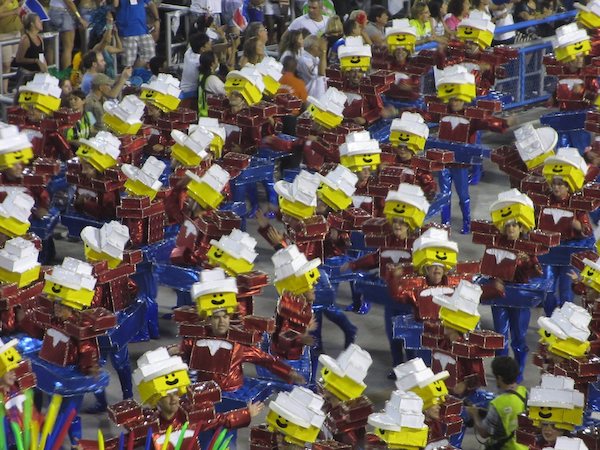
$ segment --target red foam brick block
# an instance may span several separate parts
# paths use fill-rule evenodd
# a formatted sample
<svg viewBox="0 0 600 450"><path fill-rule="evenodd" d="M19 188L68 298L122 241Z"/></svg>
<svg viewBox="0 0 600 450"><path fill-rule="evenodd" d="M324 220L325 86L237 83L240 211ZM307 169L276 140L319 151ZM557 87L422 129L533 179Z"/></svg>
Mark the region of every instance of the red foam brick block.
<svg viewBox="0 0 600 450"><path fill-rule="evenodd" d="M110 420L116 425L121 426L133 420L138 419L142 416L142 407L136 401L132 400L125 400L109 406L108 407L108 415Z"/></svg>
<svg viewBox="0 0 600 450"><path fill-rule="evenodd" d="M504 348L504 337L502 334L491 331L485 330L477 330L469 333L469 341L475 345L485 349L500 349Z"/></svg>

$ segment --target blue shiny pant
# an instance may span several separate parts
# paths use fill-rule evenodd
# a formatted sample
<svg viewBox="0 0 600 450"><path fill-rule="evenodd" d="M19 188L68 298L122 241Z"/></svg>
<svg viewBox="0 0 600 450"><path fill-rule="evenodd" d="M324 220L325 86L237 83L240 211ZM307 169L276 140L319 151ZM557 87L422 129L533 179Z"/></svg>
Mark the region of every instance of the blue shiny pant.
<svg viewBox="0 0 600 450"><path fill-rule="evenodd" d="M406 354L406 361L416 357L416 353L412 350L408 349L404 349L404 341L400 339L394 339L393 334L393 317L400 315L404 315L412 313L411 307L408 305L403 305L396 302L391 298L385 299L384 308L384 313L385 331L390 347L393 367L405 361L404 356L404 351Z"/></svg>
<svg viewBox="0 0 600 450"><path fill-rule="evenodd" d="M491 306L495 331L504 335L505 344L503 349L497 352L497 356L504 356L508 355L509 338L513 354L515 359L519 365L520 372L518 381L522 382L524 370L529 349L526 342L526 337L531 315L531 308L517 308L501 306Z"/></svg>
<svg viewBox="0 0 600 450"><path fill-rule="evenodd" d="M322 334L323 316L336 325L343 331L345 339L345 347L346 347L353 342L358 328L350 321L345 313L336 304L323 308L319 308L314 311L314 315L317 322L317 328L313 334L317 342L316 343L318 350L322 350Z"/></svg>
<svg viewBox="0 0 600 450"><path fill-rule="evenodd" d="M467 234L470 230L470 223L471 219L470 208L469 179L469 168L451 168L440 171L439 176L439 189L442 194L451 194L452 183L459 198L459 203L461 210L463 219L462 226L462 232ZM441 220L443 224L450 224L451 218L451 200L441 208Z"/></svg>
<svg viewBox="0 0 600 450"><path fill-rule="evenodd" d="M552 290L548 294L544 303L544 311L547 317L551 315L555 308L560 307L566 302L573 302L574 296L572 289L572 281L568 274L569 272L573 270L571 266L555 266L545 265L543 268L546 279L552 280Z"/></svg>

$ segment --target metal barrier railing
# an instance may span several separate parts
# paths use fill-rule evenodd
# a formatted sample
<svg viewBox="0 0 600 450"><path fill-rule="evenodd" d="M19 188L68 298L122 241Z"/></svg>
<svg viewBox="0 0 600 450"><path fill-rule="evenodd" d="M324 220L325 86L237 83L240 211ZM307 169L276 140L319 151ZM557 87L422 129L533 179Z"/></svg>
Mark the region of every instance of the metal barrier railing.
<svg viewBox="0 0 600 450"><path fill-rule="evenodd" d="M168 66L179 66L184 62L173 57L179 52L183 53L187 47L190 33L190 7L162 3L159 7L160 10L165 11L163 24L165 28L165 56ZM180 42L173 42L174 35L181 26L182 20L185 28L185 38ZM177 27L172 26L174 23L178 23Z"/></svg>

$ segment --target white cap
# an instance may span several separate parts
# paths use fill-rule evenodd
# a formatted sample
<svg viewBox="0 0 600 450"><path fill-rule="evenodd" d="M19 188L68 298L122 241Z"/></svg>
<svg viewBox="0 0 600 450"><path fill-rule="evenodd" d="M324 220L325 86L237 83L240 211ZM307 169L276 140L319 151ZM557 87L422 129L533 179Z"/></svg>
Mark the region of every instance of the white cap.
<svg viewBox="0 0 600 450"><path fill-rule="evenodd" d="M577 9L583 12L586 12L591 13L595 15L600 16L600 0L593 0L590 2L586 4L588 5L586 5L579 3L575 3L574 6Z"/></svg>
<svg viewBox="0 0 600 450"><path fill-rule="evenodd" d="M482 288L478 285L465 280L461 280L450 297L443 295L434 295L432 299L434 303L447 309L454 311L460 311L468 314L472 316L480 316L478 309L482 292Z"/></svg>
<svg viewBox="0 0 600 450"><path fill-rule="evenodd" d="M387 37L391 35L400 34L408 34L412 35L416 37L417 35L417 31L415 27L411 25L409 19L393 19L391 27L385 27L385 36Z"/></svg>
<svg viewBox="0 0 600 450"><path fill-rule="evenodd" d="M190 292L193 299L197 298L204 295L216 293L238 293L237 283L235 278L226 276L225 271L220 268L216 268L212 269L205 269L200 272L200 281L193 284Z"/></svg>
<svg viewBox="0 0 600 450"><path fill-rule="evenodd" d="M471 11L468 17L459 22L458 27L468 27L483 31L487 31L493 34L495 30L495 24L491 21L491 17L487 14L481 11L475 10Z"/></svg>
<svg viewBox="0 0 600 450"><path fill-rule="evenodd" d="M338 58L342 59L341 58L350 56L371 57L372 55L371 46L364 43L363 39L360 35L355 37L346 37L344 44L338 47Z"/></svg>
<svg viewBox="0 0 600 450"><path fill-rule="evenodd" d="M422 358L414 358L407 362L400 364L393 369L396 376L396 388L403 391L408 391L417 387L421 388L438 381L447 379L449 376L449 372L444 370L436 374L428 367L427 367Z"/></svg>
<svg viewBox="0 0 600 450"><path fill-rule="evenodd" d="M568 147L558 148L556 155L548 157L544 162L544 165L557 164L564 164L572 166L580 170L585 176L586 172L587 174L588 166L586 162L579 152L577 148Z"/></svg>
<svg viewBox="0 0 600 450"><path fill-rule="evenodd" d="M203 117L198 119L198 125L190 125L189 130L190 133L194 131L198 127L202 127L208 130L214 135L219 136L224 142L226 138L226 132L225 127L219 124L218 119L214 118Z"/></svg>
<svg viewBox="0 0 600 450"><path fill-rule="evenodd" d="M298 248L295 244L293 244L277 251L271 258L275 269L275 281L279 281L294 275L299 276L319 266L321 262L320 258L316 258L308 261L306 257Z"/></svg>
<svg viewBox="0 0 600 450"><path fill-rule="evenodd" d="M514 131L515 139L515 145L522 160L529 161L555 148L558 141L558 133L551 127L543 127L536 129L531 124L527 124Z"/></svg>
<svg viewBox="0 0 600 450"><path fill-rule="evenodd" d="M518 189L514 188L500 193L499 192L497 200L492 203L490 207L490 212L497 210L516 203L524 205L534 209L533 201L527 196L528 195L521 193Z"/></svg>
<svg viewBox="0 0 600 450"><path fill-rule="evenodd" d="M371 139L369 131L355 131L347 134L345 142L339 146L339 151L341 156L346 156L381 153L381 150L379 146L379 142L375 139Z"/></svg>
<svg viewBox="0 0 600 450"><path fill-rule="evenodd" d="M458 243L449 240L448 230L436 228L429 228L418 238L413 242L413 252L432 247L436 247L445 248L458 253Z"/></svg>
<svg viewBox="0 0 600 450"><path fill-rule="evenodd" d="M172 97L179 98L181 92L180 87L180 81L176 78L170 74L161 73L149 83L145 83L141 85L141 90L152 90Z"/></svg>
<svg viewBox="0 0 600 450"><path fill-rule="evenodd" d="M370 414L368 418L368 423L373 426L380 429L399 432L403 428L422 429L425 425L425 418L422 412L423 405L423 401L418 395L411 391L407 392L399 390L392 391L390 400L386 401L384 412Z"/></svg>
<svg viewBox="0 0 600 450"><path fill-rule="evenodd" d="M81 238L85 244L95 251L100 253L104 253L114 258L123 259L123 252L130 237L128 227L116 221L112 221L104 224L100 229L92 226L88 226L83 229L80 234Z"/></svg>
<svg viewBox="0 0 600 450"><path fill-rule="evenodd" d="M583 440L579 438L573 438L565 436L559 436L556 440L554 447L546 447L542 450L588 450L588 448L585 444Z"/></svg>
<svg viewBox="0 0 600 450"><path fill-rule="evenodd" d="M357 175L341 164L338 164L334 170L329 172L326 176L318 174L321 181L334 190L340 190L346 195L351 197L355 192L358 179Z"/></svg>
<svg viewBox="0 0 600 450"><path fill-rule="evenodd" d="M45 273L45 281L58 284L74 290L85 289L91 291L95 289L96 279L92 274L93 266L87 263L71 257L65 257L61 265L54 266L51 273Z"/></svg>
<svg viewBox="0 0 600 450"><path fill-rule="evenodd" d="M38 262L39 250L36 248L34 243L21 237L16 237L6 242L4 248L0 250L0 267L10 272L21 273L40 265Z"/></svg>
<svg viewBox="0 0 600 450"><path fill-rule="evenodd" d="M190 130L189 135L179 130L171 130L171 136L176 143L191 150L203 160L208 156L206 149L209 147L213 138L213 133L202 127L194 127L193 131Z"/></svg>
<svg viewBox="0 0 600 450"><path fill-rule="evenodd" d="M35 200L28 194L19 190L10 190L4 200L0 205L0 218L13 218L23 223L28 223L31 211L35 204Z"/></svg>
<svg viewBox="0 0 600 450"><path fill-rule="evenodd" d="M321 428L325 419L325 414L321 409L324 403L323 398L304 387L295 386L291 392L280 392L275 399L270 402L269 409L294 424L306 428L312 427Z"/></svg>
<svg viewBox="0 0 600 450"><path fill-rule="evenodd" d="M316 206L317 202L317 190L320 184L320 179L317 174L313 174L305 170L301 170L292 183L282 180L275 183L274 188L276 192L287 200L293 202L298 202L308 206Z"/></svg>
<svg viewBox="0 0 600 450"><path fill-rule="evenodd" d="M475 84L475 79L474 75L467 70L467 68L462 65L458 64L446 68L441 70L434 66L435 83L436 89L439 85L448 83L453 84Z"/></svg>
<svg viewBox="0 0 600 450"><path fill-rule="evenodd" d="M410 133L421 137L427 139L429 135L429 128L425 122L424 118L419 113L403 112L400 118L397 118L392 121L390 132L397 131Z"/></svg>
<svg viewBox="0 0 600 450"><path fill-rule="evenodd" d="M47 73L35 73L34 78L19 88L19 92L32 92L57 98L60 98L62 91L59 85L59 79Z"/></svg>
<svg viewBox="0 0 600 450"><path fill-rule="evenodd" d="M0 338L0 354L4 353L5 352L9 349L17 346L18 342L19 342L18 339L12 339L6 343L4 343Z"/></svg>
<svg viewBox="0 0 600 450"><path fill-rule="evenodd" d="M183 370L187 371L188 367L179 356L170 356L166 347L160 347L154 350L148 351L141 356L137 361L138 368L133 373L133 381L137 385L174 372Z"/></svg>
<svg viewBox="0 0 600 450"><path fill-rule="evenodd" d="M0 121L0 154L15 152L27 148L31 148L31 144L26 133L20 132L18 127L14 125L10 125Z"/></svg>
<svg viewBox="0 0 600 450"><path fill-rule="evenodd" d="M80 142L87 145L100 153L109 155L115 160L119 157L120 151L121 141L115 136L111 133L106 131L100 131L94 136L89 139L81 138Z"/></svg>
<svg viewBox="0 0 600 450"><path fill-rule="evenodd" d="M551 333L561 339L571 338L581 342L586 342L590 334L589 325L591 321L591 315L587 310L570 302L566 302L563 306L555 309L552 313L551 317L540 317L538 320L538 325L545 330Z"/></svg>
<svg viewBox="0 0 600 450"><path fill-rule="evenodd" d="M549 374L543 374L540 386L533 387L530 392L527 403L528 407L548 407L566 409L582 408L584 405L584 394L574 389L574 379L563 376L556 376Z"/></svg>
<svg viewBox="0 0 600 450"><path fill-rule="evenodd" d="M278 82L282 76L283 65L280 62L273 58L268 56L265 56L262 61L255 65L256 70L263 76L269 76Z"/></svg>
<svg viewBox="0 0 600 450"><path fill-rule="evenodd" d="M396 201L406 203L415 207L421 211L428 212L430 205L426 198L424 193L420 186L407 183L401 183L398 188L398 190L389 190L385 200L385 202L392 201Z"/></svg>
<svg viewBox="0 0 600 450"><path fill-rule="evenodd" d="M552 43L554 48L560 48L583 41L590 39L585 29L580 28L576 22L573 22L562 26L556 29L556 34L555 38Z"/></svg>
<svg viewBox="0 0 600 450"><path fill-rule="evenodd" d="M131 94L126 96L118 104L114 101L108 101L104 102L103 107L105 112L120 119L121 121L129 124L140 123L145 109L145 103L135 95Z"/></svg>
<svg viewBox="0 0 600 450"><path fill-rule="evenodd" d="M214 164L200 177L194 173L190 171L186 171L186 176L195 181L204 183L208 185L217 192L221 192L225 187L229 181L230 177L229 173L218 164Z"/></svg>
<svg viewBox="0 0 600 450"><path fill-rule="evenodd" d="M155 191L157 191L161 188L162 184L159 179L167 165L162 161L151 155L143 164L142 168L128 164L122 164L122 171L129 179L138 181Z"/></svg>
<svg viewBox="0 0 600 450"><path fill-rule="evenodd" d="M346 94L333 87L329 87L322 98L318 99L312 96L308 96L307 100L309 104L313 104L321 110L330 112L338 116L343 116L343 112L347 98Z"/></svg>
<svg viewBox="0 0 600 450"><path fill-rule="evenodd" d="M226 79L235 78L244 78L257 88L261 93L264 91L265 86L262 78L262 74L258 71L254 65L248 65L238 70L233 70L227 74Z"/></svg>
<svg viewBox="0 0 600 450"><path fill-rule="evenodd" d="M258 254L255 249L257 242L251 235L238 229L233 229L230 234L221 236L219 240L211 240L210 244L216 247L237 259L243 259L250 263L253 263Z"/></svg>
<svg viewBox="0 0 600 450"><path fill-rule="evenodd" d="M359 384L363 384L369 368L372 364L372 358L368 352L355 344L350 344L346 349L341 352L336 360L327 355L323 354L319 356L319 362L336 375L340 377L347 377Z"/></svg>

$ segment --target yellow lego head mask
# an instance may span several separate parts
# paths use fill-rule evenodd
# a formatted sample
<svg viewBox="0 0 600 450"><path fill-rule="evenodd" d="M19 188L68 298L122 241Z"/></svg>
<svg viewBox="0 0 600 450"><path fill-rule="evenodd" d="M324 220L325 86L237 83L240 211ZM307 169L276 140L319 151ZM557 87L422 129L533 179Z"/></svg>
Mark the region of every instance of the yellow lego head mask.
<svg viewBox="0 0 600 450"><path fill-rule="evenodd" d="M339 163L334 170L329 172L325 176L319 175L321 182L317 191L318 197L334 211L342 211L349 207L352 203L352 196L356 189L356 185L358 178L355 174Z"/></svg>
<svg viewBox="0 0 600 450"><path fill-rule="evenodd" d="M464 42L469 41L476 43L480 49L484 49L490 46L493 39L495 29L495 25L487 14L479 11L472 11L467 18L463 19L458 25L457 30L457 35L458 39Z"/></svg>
<svg viewBox="0 0 600 450"><path fill-rule="evenodd" d="M397 218L401 219L413 230L421 227L423 223L430 206L422 190L419 186L406 183L401 183L398 190L390 190L385 200L384 213L387 219L391 222Z"/></svg>
<svg viewBox="0 0 600 450"><path fill-rule="evenodd" d="M413 392L406 392L397 390L392 393L390 400L386 401L384 412L370 414L368 418L368 423L375 428L373 433L388 444L388 448L392 448L414 450L423 449L427 444L428 428L425 424L425 418L422 412L423 408L423 401Z"/></svg>
<svg viewBox="0 0 600 450"><path fill-rule="evenodd" d="M214 269L205 269L200 272L200 281L193 284L190 293L192 298L196 303L198 314L204 318L211 316L214 312L218 311L225 310L227 314L232 314L237 308L237 296L238 290L235 278L227 277L224 270L219 267Z"/></svg>
<svg viewBox="0 0 600 450"><path fill-rule="evenodd" d="M375 139L371 139L369 131L357 131L348 133L345 143L339 146L340 158L340 163L349 169L354 172L360 172L364 167L368 167L372 170L376 170L381 162L381 150L379 146L379 142Z"/></svg>
<svg viewBox="0 0 600 450"><path fill-rule="evenodd" d="M569 187L571 193L579 191L582 187L584 183L586 174L588 169L587 164L576 148L559 148L555 156L551 156L544 161L542 173L548 184L551 185L554 178L558 177L565 181Z"/></svg>
<svg viewBox="0 0 600 450"><path fill-rule="evenodd" d="M186 393L186 389L191 383L188 373L188 367L179 356L170 356L167 349L163 346L158 349L146 352L137 361L138 367L133 373L133 381L137 386L140 393L141 402L154 407L161 398L171 393L177 393L180 397Z"/></svg>
<svg viewBox="0 0 600 450"><path fill-rule="evenodd" d="M570 431L582 424L583 418L584 394L574 389L574 380L568 377L545 374L542 377L541 385L531 389L527 402L529 419L533 421L534 426L538 427L543 423L553 423L557 428Z"/></svg>
<svg viewBox="0 0 600 450"><path fill-rule="evenodd" d="M0 232L11 238L19 236L25 235L29 229L30 225L29 218L35 203L34 199L20 189L7 187L8 188L0 188L0 191L4 191L8 193L0 205Z"/></svg>
<svg viewBox="0 0 600 450"><path fill-rule="evenodd" d="M14 166L18 164L27 165L34 157L32 146L26 134L19 131L18 127L0 122L0 171Z"/></svg>
<svg viewBox="0 0 600 450"><path fill-rule="evenodd" d="M600 28L600 0L593 0L585 5L578 3L574 4L575 8L579 10L576 17L577 22L584 27L592 30L595 29Z"/></svg>
<svg viewBox="0 0 600 450"><path fill-rule="evenodd" d="M239 70L230 71L226 77L225 88L226 93L237 92L241 95L249 106L255 105L261 101L263 96L263 92L265 88L262 75L258 72L254 66L246 66Z"/></svg>
<svg viewBox="0 0 600 450"><path fill-rule="evenodd" d="M340 62L340 67L342 71L347 71L357 69L366 72L370 69L372 53L370 45L364 43L363 39L359 36L355 37L345 37L345 43L338 48L338 55Z"/></svg>
<svg viewBox="0 0 600 450"><path fill-rule="evenodd" d="M40 270L41 266L38 262L39 250L36 248L34 243L21 237L17 237L7 241L3 249L0 250L0 283L16 283L20 289L27 286L39 278Z"/></svg>
<svg viewBox="0 0 600 450"><path fill-rule="evenodd" d="M211 246L207 254L209 264L222 268L228 275L233 276L252 271L257 254L255 250L257 242L254 238L247 233L235 228L229 235L222 236L219 241L213 240L210 241Z"/></svg>
<svg viewBox="0 0 600 450"><path fill-rule="evenodd" d="M125 247L129 239L129 229L115 220L105 224L101 228L97 228L90 226L86 227L82 230L80 235L83 242L86 259L90 262L107 261L109 268L113 269L121 264Z"/></svg>
<svg viewBox="0 0 600 450"><path fill-rule="evenodd" d="M116 165L119 157L121 143L119 139L109 132L103 131L99 131L96 136L89 139L80 139L81 144L77 151L77 155L82 159L86 161L101 173L107 169Z"/></svg>
<svg viewBox="0 0 600 450"><path fill-rule="evenodd" d="M223 147L225 143L226 137L226 131L224 127L220 125L217 119L205 117L201 117L198 122L198 126L203 128L207 130L212 134L213 138L210 144L210 149L217 160L221 157ZM195 127L192 124L189 129L190 133L193 132Z"/></svg>
<svg viewBox="0 0 600 450"><path fill-rule="evenodd" d="M24 108L34 108L45 114L50 114L56 111L60 108L60 102L61 90L58 79L47 73L36 73L33 79L19 88L19 94L18 103Z"/></svg>
<svg viewBox="0 0 600 450"><path fill-rule="evenodd" d="M396 376L396 388L403 391L411 391L417 394L423 401L423 411L424 411L435 405L443 403L448 393L444 380L449 377L449 372L443 371L435 375L430 368L425 365L424 361L420 358L415 358L394 368L394 372Z"/></svg>
<svg viewBox="0 0 600 450"><path fill-rule="evenodd" d="M591 314L585 309L572 303L568 302L561 307L555 309L550 317L539 317L538 322L539 328L553 336L543 340L548 344L547 349L552 353L563 358L577 358L582 356L589 351L590 343L588 340L590 334L589 325L591 321Z"/></svg>
<svg viewBox="0 0 600 450"><path fill-rule="evenodd" d="M46 274L43 292L50 298L55 300L68 307L79 310L85 309L90 307L94 294L96 279L92 274L93 268L91 265L71 257L66 257L60 265L53 267L52 272Z"/></svg>
<svg viewBox="0 0 600 450"><path fill-rule="evenodd" d="M16 369L22 360L22 358L16 348L18 341L17 339L13 339L5 344L0 339L0 377L2 377L7 374L7 373Z"/></svg>
<svg viewBox="0 0 600 450"><path fill-rule="evenodd" d="M515 130L515 146L521 158L526 165L528 169L533 169L543 164L546 159L554 155L554 150L558 141L558 134L552 127L543 127L536 129L530 124L528 124Z"/></svg>
<svg viewBox="0 0 600 450"><path fill-rule="evenodd" d="M282 180L275 183L274 189L279 197L279 205L282 213L301 220L311 217L315 214L317 203L317 191L321 181L318 175L302 170L296 177L292 183Z"/></svg>
<svg viewBox="0 0 600 450"><path fill-rule="evenodd" d="M103 116L103 121L109 129L118 135L134 135L138 133L142 125L141 119L144 114L145 106L144 102L134 95L127 95L118 103L111 101L105 102L103 106L105 112Z"/></svg>
<svg viewBox="0 0 600 450"><path fill-rule="evenodd" d="M435 84L438 98L446 103L453 99L457 99L469 103L476 97L475 77L462 65L454 65L441 70L434 67L435 79Z"/></svg>
<svg viewBox="0 0 600 450"><path fill-rule="evenodd" d="M355 344L350 344L335 360L326 354L319 355L319 361L323 367L321 372L322 376L322 384L325 389L333 394L339 399L344 401L359 397L363 393L366 388L364 380L372 363L372 359L369 353Z"/></svg>
<svg viewBox="0 0 600 450"><path fill-rule="evenodd" d="M419 113L403 112L401 117L393 120L390 129L390 143L395 147L406 147L412 152L416 154L424 150L429 134L429 129L423 117Z"/></svg>
<svg viewBox="0 0 600 450"><path fill-rule="evenodd" d="M553 40L554 53L557 60L563 63L567 63L573 61L579 56L586 56L590 54L591 50L591 43L586 31L580 28L577 23L573 22L562 26L556 29L556 34L554 42Z"/></svg>
<svg viewBox="0 0 600 450"><path fill-rule="evenodd" d="M321 410L324 402L322 397L303 387L295 386L291 392L280 392L275 399L270 402L266 420L269 428L282 434L286 442L298 445L303 446L307 443L312 443L316 441L320 430L325 420L325 413Z"/></svg>
<svg viewBox="0 0 600 450"><path fill-rule="evenodd" d="M327 88L327 90L323 98L318 99L308 95L308 107L307 109L308 113L317 124L327 129L333 129L342 123L344 117L343 113L347 97L344 93L333 87Z"/></svg>
<svg viewBox="0 0 600 450"><path fill-rule="evenodd" d="M255 66L258 72L261 74L264 85L264 94L271 96L273 96L278 92L280 85L279 81L282 76L283 65L273 57L265 56L262 61Z"/></svg>
<svg viewBox="0 0 600 450"><path fill-rule="evenodd" d="M417 29L411 25L409 19L393 19L391 27L385 27L385 33L386 43L390 54L393 54L397 48L401 47L407 49L410 54L414 53L417 37Z"/></svg>
<svg viewBox="0 0 600 450"><path fill-rule="evenodd" d="M581 277L582 281L585 285L590 287L600 293L600 264L596 261L592 261L586 258L583 261L585 265L581 273Z"/></svg>
<svg viewBox="0 0 600 450"><path fill-rule="evenodd" d="M526 231L535 228L535 214L533 201L526 195L522 193L517 189L511 189L511 190L499 193L497 200L492 203L490 210L492 221L498 230L503 232L505 225L508 221L514 220L521 224Z"/></svg>
<svg viewBox="0 0 600 450"><path fill-rule="evenodd" d="M219 165L214 164L200 177L190 171L186 171L186 175L190 180L187 186L187 192L189 196L201 206L204 210L216 209L224 199L223 191L228 184L230 179L229 173Z"/></svg>
<svg viewBox="0 0 600 450"><path fill-rule="evenodd" d="M175 111L179 105L181 91L179 87L180 81L176 78L169 74L162 74L162 73L149 83L142 84L140 96L141 100L155 106L165 113Z"/></svg>
<svg viewBox="0 0 600 450"><path fill-rule="evenodd" d="M133 196L146 196L153 200L162 186L162 182L159 180L166 166L164 162L151 155L145 162L141 168L128 164L123 164L121 170L128 178L124 186L127 193Z"/></svg>
<svg viewBox="0 0 600 450"><path fill-rule="evenodd" d="M419 238L414 241L412 255L413 265L418 273L423 273L426 267L430 265L438 265L443 267L447 271L452 269L457 265L458 247L457 243L448 239L448 231L443 229L433 228L428 228Z"/></svg>
<svg viewBox="0 0 600 450"><path fill-rule="evenodd" d="M176 143L171 148L171 154L174 159L184 166L198 166L202 161L208 157L208 150L214 137L209 131L201 127L194 127L193 131L190 131L189 135L179 130L171 130L171 136Z"/></svg>
<svg viewBox="0 0 600 450"><path fill-rule="evenodd" d="M441 307L439 314L440 319L445 327L451 328L463 333L471 332L475 329L480 319L478 308L482 290L480 286L462 279L451 296L437 295L433 295L433 302Z"/></svg>
<svg viewBox="0 0 600 450"><path fill-rule="evenodd" d="M274 284L279 294L281 294L285 291L289 291L295 294L302 294L313 289L317 282L320 276L318 268L321 263L319 258L308 261L305 255L301 253L297 246L293 244L277 251L272 257L272 261L275 269L275 275Z"/></svg>

